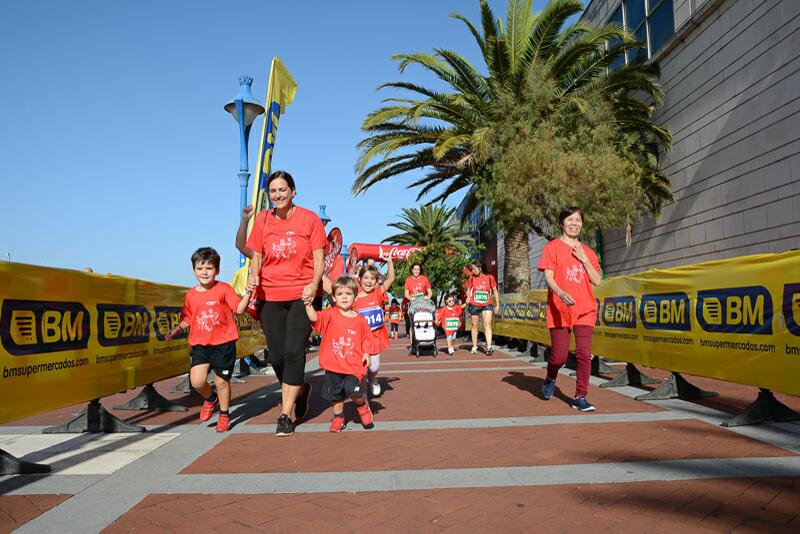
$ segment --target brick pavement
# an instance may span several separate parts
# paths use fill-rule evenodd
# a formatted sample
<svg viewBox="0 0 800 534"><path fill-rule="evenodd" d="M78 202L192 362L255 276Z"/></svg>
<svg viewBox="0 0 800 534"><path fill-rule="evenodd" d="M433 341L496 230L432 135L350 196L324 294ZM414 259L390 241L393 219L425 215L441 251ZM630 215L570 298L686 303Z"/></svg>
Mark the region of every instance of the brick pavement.
<svg viewBox="0 0 800 534"><path fill-rule="evenodd" d="M755 399L756 389L705 379L691 379L699 386L720 391L720 399L694 404L674 400L662 405L633 401L631 387L618 390L590 387L589 399L598 406L597 414L578 414L567 405L576 384L566 373L558 378L559 394L547 402L537 396L545 371L517 353L471 354L461 349L454 355L408 357L403 338L382 356L382 396L373 402L377 426L372 430L353 429L336 435L325 431L331 412L319 396L320 372L309 378L315 386L310 416L291 439L272 436L279 398L272 377L250 377L247 385L234 385L236 427L226 436L197 424L198 397L168 393L174 380L156 385L164 396L191 407L189 412L158 414L121 412L122 418L181 435L109 476L84 478L69 476L0 478L0 534L26 522L18 531L109 532L281 532L293 530L337 532L476 531L743 532L800 532L800 454L800 425L769 425L760 430L721 429L719 410L734 412ZM73 407L12 423L6 434L65 420L82 407ZM375 480L387 480L386 473L409 474L393 485L371 484ZM107 407L132 397L134 392L103 400ZM800 399L782 396L789 405L798 406ZM769 460L783 461L780 467L769 468ZM511 474L503 469L531 469ZM652 371L661 379L667 373Z"/></svg>

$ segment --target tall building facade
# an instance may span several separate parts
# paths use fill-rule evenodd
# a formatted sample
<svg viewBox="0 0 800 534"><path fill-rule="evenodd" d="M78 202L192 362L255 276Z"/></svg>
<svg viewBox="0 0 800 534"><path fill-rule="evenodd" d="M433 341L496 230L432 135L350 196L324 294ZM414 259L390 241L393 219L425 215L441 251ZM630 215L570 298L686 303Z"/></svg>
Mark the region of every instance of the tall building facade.
<svg viewBox="0 0 800 534"><path fill-rule="evenodd" d="M649 47L638 57L626 57L625 61L658 60L666 98L655 119L673 132L673 149L662 158L663 166L671 181L676 201L665 206L659 221L649 217L634 226L632 244L626 247L624 229L603 232L604 270L610 276L758 253L781 252L800 247L800 3L796 0L592 0L586 8L582 19L598 24L610 21L621 22Z"/></svg>
<svg viewBox="0 0 800 534"><path fill-rule="evenodd" d="M786 251L800 247L800 0L590 0L581 18L595 24L618 21L648 46L621 59L613 67L629 61L659 61L665 97L656 119L673 133L673 149L662 156L662 165L671 181L675 201L664 206L660 218L647 217L634 225L631 246L626 246L624 228L602 231L603 270L609 276L626 274L751 254ZM544 240L531 235L531 258L534 271ZM498 237L498 273L502 279L503 263L502 232ZM543 279L533 271L531 287L543 287Z"/></svg>

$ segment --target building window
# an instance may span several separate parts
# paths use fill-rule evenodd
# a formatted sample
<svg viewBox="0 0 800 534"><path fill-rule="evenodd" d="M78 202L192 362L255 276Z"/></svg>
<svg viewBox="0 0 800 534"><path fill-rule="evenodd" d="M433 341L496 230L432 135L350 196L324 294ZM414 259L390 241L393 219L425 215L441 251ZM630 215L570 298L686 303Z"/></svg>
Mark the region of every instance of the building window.
<svg viewBox="0 0 800 534"><path fill-rule="evenodd" d="M615 70L625 63L646 61L656 54L674 33L674 23L673 0L624 0L609 18L609 23L621 24L646 46L637 50L631 50L617 58L610 65L610 69ZM619 40L613 40L606 43L609 49L618 44Z"/></svg>

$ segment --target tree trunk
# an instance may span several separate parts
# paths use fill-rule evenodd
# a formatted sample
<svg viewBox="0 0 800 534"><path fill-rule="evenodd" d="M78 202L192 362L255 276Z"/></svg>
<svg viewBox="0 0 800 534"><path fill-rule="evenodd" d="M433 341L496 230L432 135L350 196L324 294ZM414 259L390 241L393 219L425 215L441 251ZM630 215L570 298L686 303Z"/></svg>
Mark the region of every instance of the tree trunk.
<svg viewBox="0 0 800 534"><path fill-rule="evenodd" d="M505 253L504 270L504 291L508 293L514 293L528 291L530 290L530 282L531 270L529 252L530 249L527 228L523 225L519 225L512 229L505 231L504 244Z"/></svg>

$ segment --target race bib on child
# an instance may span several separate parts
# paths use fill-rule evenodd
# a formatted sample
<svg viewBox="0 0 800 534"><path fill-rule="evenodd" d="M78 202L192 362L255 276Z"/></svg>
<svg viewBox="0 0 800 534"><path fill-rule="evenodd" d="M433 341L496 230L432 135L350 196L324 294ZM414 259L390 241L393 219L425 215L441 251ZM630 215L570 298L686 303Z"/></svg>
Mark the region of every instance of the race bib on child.
<svg viewBox="0 0 800 534"><path fill-rule="evenodd" d="M460 319L458 318L450 317L452 318L447 318L445 321L445 330L448 331L457 331L460 323Z"/></svg>
<svg viewBox="0 0 800 534"><path fill-rule="evenodd" d="M394 320L399 319L399 313L396 312L392 312L390 316L390 319Z"/></svg>
<svg viewBox="0 0 800 534"><path fill-rule="evenodd" d="M376 306L365 308L356 311L365 317L370 328L374 330L384 326L384 314L382 308Z"/></svg>
<svg viewBox="0 0 800 534"><path fill-rule="evenodd" d="M487 304L489 299L489 291L484 291L476 290L474 293L474 301L479 304Z"/></svg>

